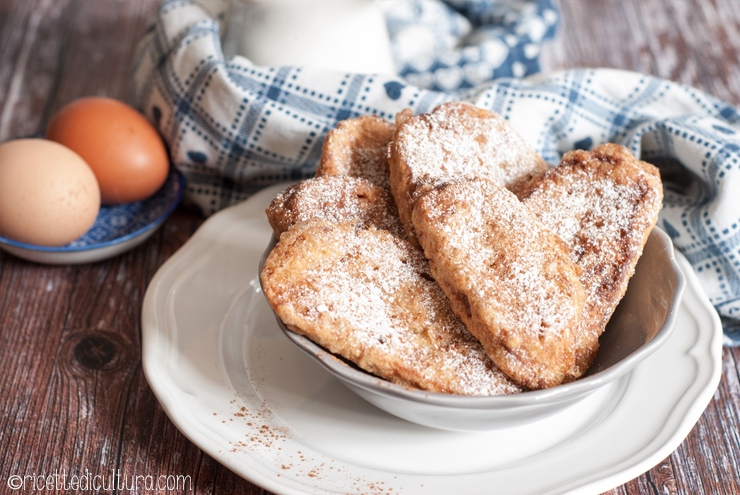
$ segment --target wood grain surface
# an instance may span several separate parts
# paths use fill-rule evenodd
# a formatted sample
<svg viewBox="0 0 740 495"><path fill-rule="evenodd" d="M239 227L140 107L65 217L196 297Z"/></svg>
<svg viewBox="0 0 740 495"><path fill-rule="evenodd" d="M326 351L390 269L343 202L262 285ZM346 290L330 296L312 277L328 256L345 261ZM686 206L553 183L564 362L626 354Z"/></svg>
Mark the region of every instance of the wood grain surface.
<svg viewBox="0 0 740 495"><path fill-rule="evenodd" d="M193 233L204 219L181 206L156 234L140 247L108 261L78 266L42 266L0 253L0 493L16 493L7 486L10 476L73 474L166 475L187 476L190 484L173 491L139 490L138 493L257 494L267 493L233 474L189 442L167 418L148 386L141 368L140 312L146 287L158 269ZM0 142L42 132L50 116L64 104L80 96L105 95L128 101L132 92L130 71L137 41L156 15L158 0L0 0ZM576 67L613 67L643 72L691 85L736 105L740 104L740 0L562 0L563 21L558 40L546 48L543 63L547 70ZM673 454L641 476L606 493L612 495L695 494L740 494L740 349L724 349L722 382L697 425ZM102 493L131 493L127 489Z"/></svg>

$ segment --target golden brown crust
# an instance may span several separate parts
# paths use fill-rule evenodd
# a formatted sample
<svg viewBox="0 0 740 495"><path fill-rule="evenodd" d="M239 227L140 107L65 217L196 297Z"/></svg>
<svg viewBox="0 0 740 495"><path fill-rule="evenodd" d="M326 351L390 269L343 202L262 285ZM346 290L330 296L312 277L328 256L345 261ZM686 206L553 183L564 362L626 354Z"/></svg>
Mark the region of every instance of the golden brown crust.
<svg viewBox="0 0 740 495"><path fill-rule="evenodd" d="M465 102L450 102L439 106L429 113L415 116L407 108L396 116L396 132L388 150L388 159L390 166L391 189L409 240L417 245L411 217L415 204L427 191L447 182L483 176L513 191L547 169L547 164L527 144L501 116Z"/></svg>
<svg viewBox="0 0 740 495"><path fill-rule="evenodd" d="M430 391L469 395L496 395L521 391L490 360L478 341L471 336L461 321L451 310L447 298L432 278L422 253L408 243L384 231L356 229L353 224L312 221L297 225L283 235L266 260L261 276L265 296L278 317L292 330L304 335L330 351L355 363L362 369L393 382Z"/></svg>
<svg viewBox="0 0 740 495"><path fill-rule="evenodd" d="M375 184L390 190L389 175L389 167L386 156L388 144L394 135L396 125L377 116L367 115L344 120L338 123L336 127L328 132L323 145L321 158L315 176L334 175L345 175L364 178Z"/></svg>
<svg viewBox="0 0 740 495"><path fill-rule="evenodd" d="M329 175L305 180L289 187L275 197L266 210L269 223L277 237L298 223L313 219L322 219L336 222L343 221L355 222L362 228L375 228L387 230L398 236L404 236L396 208L389 191L362 178L347 176L333 176Z"/></svg>
<svg viewBox="0 0 740 495"><path fill-rule="evenodd" d="M261 275L269 302L288 327L374 374L399 384L452 394L491 395L550 387L579 378L590 367L598 348L598 339L622 296L662 205L662 186L657 168L636 159L626 148L609 143L592 150L567 152L559 167L550 169L499 116L466 103L451 102L416 117L409 108L397 113L395 125L373 116L345 120L328 134L316 177L285 189L266 210L271 225L281 239Z"/></svg>
<svg viewBox="0 0 740 495"><path fill-rule="evenodd" d="M658 168L638 160L624 147L614 144L604 144L591 151L573 151L565 154L560 167L554 167L530 184L520 197L545 225L558 235L568 244L571 258L581 269L581 280L586 290L587 297L581 322L575 333L579 343L575 366L569 374L571 380L580 377L590 366L598 349L598 339L624 293L649 235L657 220L662 204L662 187Z"/></svg>
<svg viewBox="0 0 740 495"><path fill-rule="evenodd" d="M560 384L574 364L576 343L571 330L579 325L585 296L577 268L570 260L567 247L562 240L545 228L513 194L491 180L481 178L450 183L436 188L420 198L413 212L413 223L435 278L451 301L452 307L482 344L495 363L518 384L531 389L547 388Z"/></svg>

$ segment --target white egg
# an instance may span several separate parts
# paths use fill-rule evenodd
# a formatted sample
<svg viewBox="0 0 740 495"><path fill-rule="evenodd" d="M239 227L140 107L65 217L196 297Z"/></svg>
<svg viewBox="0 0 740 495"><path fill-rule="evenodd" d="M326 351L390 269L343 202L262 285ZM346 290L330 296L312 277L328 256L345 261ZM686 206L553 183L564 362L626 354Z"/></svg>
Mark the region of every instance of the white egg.
<svg viewBox="0 0 740 495"><path fill-rule="evenodd" d="M79 155L62 145L45 139L19 139L0 144L0 235L9 239L30 244L46 246L61 246L67 244L81 236L91 228L99 212L101 200L99 187L93 171Z"/></svg>

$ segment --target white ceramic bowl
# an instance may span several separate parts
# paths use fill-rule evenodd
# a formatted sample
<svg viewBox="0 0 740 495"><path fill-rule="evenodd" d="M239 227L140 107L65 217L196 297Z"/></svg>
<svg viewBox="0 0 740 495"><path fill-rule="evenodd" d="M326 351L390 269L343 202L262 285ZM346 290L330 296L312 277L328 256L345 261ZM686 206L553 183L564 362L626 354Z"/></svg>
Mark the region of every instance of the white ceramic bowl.
<svg viewBox="0 0 740 495"><path fill-rule="evenodd" d="M517 426L546 417L574 404L606 384L625 377L638 364L666 342L674 327L685 284L685 279L675 260L671 239L661 230L655 227L648 240L625 295L611 319L600 341L600 347L592 366L583 378L571 383L547 389L503 396L475 397L426 392L397 385L358 369L304 337L291 331L277 318L279 326L293 343L323 366L338 379L358 395L378 407L396 416L412 422L435 428L462 431L479 431ZM274 243L274 238L262 258L259 271Z"/></svg>

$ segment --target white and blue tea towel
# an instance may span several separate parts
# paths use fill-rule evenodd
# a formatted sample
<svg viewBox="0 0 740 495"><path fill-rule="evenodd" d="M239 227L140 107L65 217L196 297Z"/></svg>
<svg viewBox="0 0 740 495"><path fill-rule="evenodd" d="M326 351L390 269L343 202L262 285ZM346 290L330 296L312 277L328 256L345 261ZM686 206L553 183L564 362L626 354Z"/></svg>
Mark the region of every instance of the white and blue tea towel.
<svg viewBox="0 0 740 495"><path fill-rule="evenodd" d="M218 0L173 0L164 2L156 23L141 42L135 73L136 104L157 126L169 145L172 161L188 180L186 198L208 215L245 199L268 184L313 176L326 132L342 119L370 113L390 119L404 107L422 113L447 100L465 100L504 115L550 164L557 164L564 152L576 148L588 149L606 141L624 144L640 157L659 165L665 186L664 208L659 223L693 266L709 298L723 319L726 345L740 345L740 115L736 109L696 89L641 74L605 69L567 71L548 75L536 74L541 44L553 35L559 17L551 0L464 1L408 0L383 2L399 75L354 74L289 67L259 67L242 57L223 58L221 34L229 4ZM445 33L433 42L415 45L412 39L430 39L429 32Z"/></svg>

